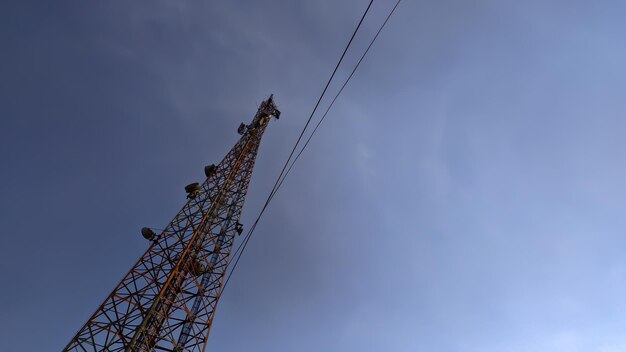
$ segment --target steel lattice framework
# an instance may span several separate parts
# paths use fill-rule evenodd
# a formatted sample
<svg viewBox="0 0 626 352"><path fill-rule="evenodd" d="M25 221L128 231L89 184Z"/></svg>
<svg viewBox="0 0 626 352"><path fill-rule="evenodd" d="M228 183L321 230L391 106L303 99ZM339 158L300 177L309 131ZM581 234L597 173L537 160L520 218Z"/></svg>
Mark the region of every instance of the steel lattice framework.
<svg viewBox="0 0 626 352"><path fill-rule="evenodd" d="M239 132L243 135L217 167L206 167L207 180L189 188L189 200L162 232L154 236L148 249L68 344L63 351L171 351L176 352L205 350L217 303L220 297L225 274L231 258L231 250L237 233L242 232L239 220L262 136L272 116L278 118L280 114L271 96L260 105L250 125L240 125Z"/></svg>

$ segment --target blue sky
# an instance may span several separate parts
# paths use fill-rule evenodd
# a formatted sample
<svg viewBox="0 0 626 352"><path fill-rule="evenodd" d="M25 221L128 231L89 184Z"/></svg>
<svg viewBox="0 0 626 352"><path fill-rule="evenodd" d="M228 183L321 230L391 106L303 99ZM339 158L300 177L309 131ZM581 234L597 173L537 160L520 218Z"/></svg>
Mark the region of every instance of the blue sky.
<svg viewBox="0 0 626 352"><path fill-rule="evenodd" d="M626 352L625 178L626 48L626 3L618 1L404 1L266 213L220 303L207 350L254 351L605 352ZM273 92L283 114L267 128L244 212L243 224L250 226L367 1L314 1L275 1L203 2L181 1L2 3L0 27L0 223L3 235L0 250L0 351L60 350L147 247L138 230L144 226L163 228L184 202L183 186L201 178L203 165L219 161L236 140L238 123L250 120L259 102ZM336 90L394 3L376 1L332 88Z"/></svg>

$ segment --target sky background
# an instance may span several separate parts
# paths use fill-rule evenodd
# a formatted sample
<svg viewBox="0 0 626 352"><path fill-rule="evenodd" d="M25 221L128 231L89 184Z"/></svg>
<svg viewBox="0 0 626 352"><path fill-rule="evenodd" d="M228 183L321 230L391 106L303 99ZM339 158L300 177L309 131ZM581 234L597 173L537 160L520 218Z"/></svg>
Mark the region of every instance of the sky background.
<svg viewBox="0 0 626 352"><path fill-rule="evenodd" d="M626 1L612 1L416 1L404 0L265 214L221 300L207 351L626 352L626 162L626 98ZM148 246L138 231L143 226L163 228L185 202L184 185L203 179L202 166L219 161L237 140L236 126L251 119L261 101L273 92L283 116L270 124L264 136L244 211L243 224L250 226L368 1L178 1L3 1L0 8L0 351L56 351L61 350ZM393 5L392 0L375 2L329 93L334 94Z"/></svg>

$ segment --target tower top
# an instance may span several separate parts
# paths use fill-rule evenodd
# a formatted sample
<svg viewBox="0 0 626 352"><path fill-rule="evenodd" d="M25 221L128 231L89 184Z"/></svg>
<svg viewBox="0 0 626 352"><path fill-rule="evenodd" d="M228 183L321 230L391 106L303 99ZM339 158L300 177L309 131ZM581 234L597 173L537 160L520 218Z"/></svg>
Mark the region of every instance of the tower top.
<svg viewBox="0 0 626 352"><path fill-rule="evenodd" d="M268 116L273 116L277 119L279 119L280 115L280 111L278 110L273 98L273 94L270 94L269 98L262 102L258 112L260 112L264 113L262 114Z"/></svg>

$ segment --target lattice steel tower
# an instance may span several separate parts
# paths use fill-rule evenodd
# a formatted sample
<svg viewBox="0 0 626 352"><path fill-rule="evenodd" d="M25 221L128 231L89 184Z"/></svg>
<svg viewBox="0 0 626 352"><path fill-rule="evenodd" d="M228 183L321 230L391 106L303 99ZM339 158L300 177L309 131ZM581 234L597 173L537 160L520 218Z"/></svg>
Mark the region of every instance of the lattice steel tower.
<svg viewBox="0 0 626 352"><path fill-rule="evenodd" d="M239 220L262 136L271 118L281 116L271 96L260 105L250 125L240 124L238 131L242 136L219 164L205 167L206 180L202 184L194 183L185 187L188 201L180 211L161 233L157 234L147 227L140 232L152 244L65 348L64 351L174 351L204 351L221 291L226 271L231 258L231 251L236 234L243 232Z"/></svg>

